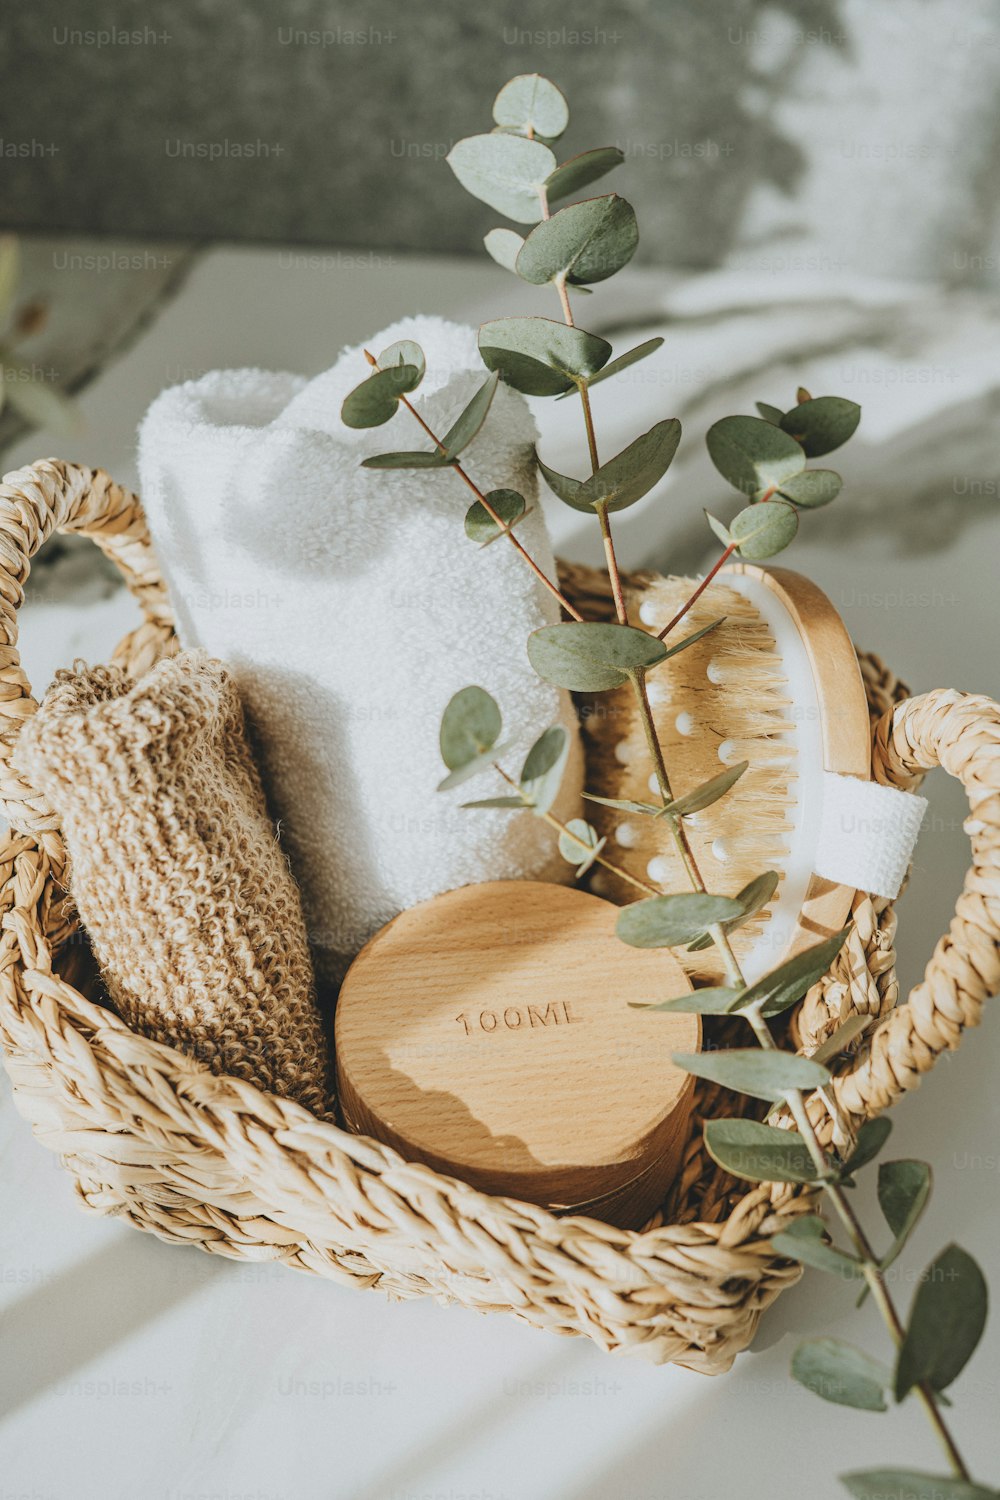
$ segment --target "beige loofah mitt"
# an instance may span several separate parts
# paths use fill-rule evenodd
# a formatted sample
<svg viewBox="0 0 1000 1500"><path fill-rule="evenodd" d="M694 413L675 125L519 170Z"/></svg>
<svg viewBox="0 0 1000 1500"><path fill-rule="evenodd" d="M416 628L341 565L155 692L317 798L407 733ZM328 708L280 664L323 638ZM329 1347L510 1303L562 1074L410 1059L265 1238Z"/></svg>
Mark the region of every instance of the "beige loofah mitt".
<svg viewBox="0 0 1000 1500"><path fill-rule="evenodd" d="M70 862L70 891L91 939L115 1008L132 1029L206 1063L213 1072L248 1080L267 1092L296 1099L320 1116L330 1111L326 1041L316 1003L305 926L294 880L278 844L246 736L242 708L233 682L223 665L199 650L162 661L135 685L117 666L62 671L20 736L16 757L20 769L47 797L60 816Z"/></svg>

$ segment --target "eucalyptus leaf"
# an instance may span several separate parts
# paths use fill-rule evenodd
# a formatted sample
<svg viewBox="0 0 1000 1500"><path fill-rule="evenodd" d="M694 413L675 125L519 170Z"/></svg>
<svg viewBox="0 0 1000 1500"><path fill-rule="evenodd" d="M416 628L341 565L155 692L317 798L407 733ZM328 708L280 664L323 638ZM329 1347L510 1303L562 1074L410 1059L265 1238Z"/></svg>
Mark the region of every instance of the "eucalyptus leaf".
<svg viewBox="0 0 1000 1500"><path fill-rule="evenodd" d="M523 766L519 780L522 793L529 800L536 815L542 816L549 811L558 794L570 747L569 735L563 727L556 725L545 730L530 749Z"/></svg>
<svg viewBox="0 0 1000 1500"><path fill-rule="evenodd" d="M584 482L551 470L539 457L539 467L548 486L566 504L579 511L595 514L602 506L608 513L624 510L645 496L662 478L676 453L681 433L680 423L675 419L666 419L630 443L627 448L600 467Z"/></svg>
<svg viewBox="0 0 1000 1500"><path fill-rule="evenodd" d="M598 831L586 820L575 818L567 822L565 830L560 833L558 843L559 850L563 858L577 867L576 874L578 878L588 872L606 844L606 839L599 836Z"/></svg>
<svg viewBox="0 0 1000 1500"><path fill-rule="evenodd" d="M395 415L400 396L413 390L420 384L422 372L415 364L393 364L388 368L377 370L348 394L341 407L341 419L347 426L357 429L382 425Z"/></svg>
<svg viewBox="0 0 1000 1500"><path fill-rule="evenodd" d="M936 1392L944 1391L959 1375L978 1344L986 1322L988 1298L986 1283L975 1260L957 1244L947 1247L925 1271L913 1302L904 1339L897 1362L895 1386L896 1399L901 1401L914 1385L926 1380Z"/></svg>
<svg viewBox="0 0 1000 1500"><path fill-rule="evenodd" d="M705 439L713 464L728 482L748 496L754 496L772 487L777 487L805 468L805 454L801 446L779 427L764 419L740 415L721 419L710 427Z"/></svg>
<svg viewBox="0 0 1000 1500"><path fill-rule="evenodd" d="M737 542L740 556L751 561L766 559L785 549L794 538L798 528L798 514L793 506L777 500L769 500L748 506L735 517L730 528L731 539Z"/></svg>
<svg viewBox="0 0 1000 1500"><path fill-rule="evenodd" d="M468 403L442 440L446 462L453 462L476 437L485 421L499 382L499 374L493 373L482 385Z"/></svg>
<svg viewBox="0 0 1000 1500"><path fill-rule="evenodd" d="M782 483L778 492L780 496L803 508L818 508L832 502L838 495L842 487L842 477L835 471L827 469L806 469Z"/></svg>
<svg viewBox="0 0 1000 1500"><path fill-rule="evenodd" d="M645 341L605 365L599 372L589 379L588 384L590 388L615 375L653 354L661 347L664 341L661 335ZM572 395L573 391L562 394L558 399L565 399L567 395Z"/></svg>
<svg viewBox="0 0 1000 1500"><path fill-rule="evenodd" d="M873 1119L865 1121L858 1132L854 1148L844 1163L842 1169L844 1176L849 1176L876 1158L887 1140L892 1128L892 1123L888 1116L880 1116Z"/></svg>
<svg viewBox="0 0 1000 1500"><path fill-rule="evenodd" d="M666 660L687 649L722 624L726 617L722 616L715 619L666 649L662 660Z"/></svg>
<svg viewBox="0 0 1000 1500"><path fill-rule="evenodd" d="M863 1269L858 1261L830 1244L825 1224L820 1217L809 1215L795 1220L789 1229L772 1236L771 1243L778 1253L803 1264L849 1280L857 1280L863 1276ZM885 1385L891 1384L891 1375L886 1370Z"/></svg>
<svg viewBox="0 0 1000 1500"><path fill-rule="evenodd" d="M833 1034L812 1053L813 1060L826 1063L842 1054L850 1044L854 1041L866 1030L871 1018L866 1016L853 1015L838 1027Z"/></svg>
<svg viewBox="0 0 1000 1500"><path fill-rule="evenodd" d="M950 1476L932 1475L909 1469L884 1468L876 1470L857 1471L839 1476L841 1481L854 1500L1000 1500L1000 1491Z"/></svg>
<svg viewBox="0 0 1000 1500"><path fill-rule="evenodd" d="M440 726L440 750L443 761L450 771L459 770L485 752L493 749L501 733L502 719L498 705L489 693L477 686L468 686L454 694L445 709Z"/></svg>
<svg viewBox="0 0 1000 1500"><path fill-rule="evenodd" d="M426 372L426 360L422 347L413 340L401 340L391 345L378 356L378 364L381 370L400 365L408 365L417 369L421 380Z"/></svg>
<svg viewBox="0 0 1000 1500"><path fill-rule="evenodd" d="M495 797L480 799L460 804L462 809L486 809L512 811L526 810L526 805L522 797L511 795L503 795Z"/></svg>
<svg viewBox="0 0 1000 1500"><path fill-rule="evenodd" d="M523 74L513 78L498 92L493 107L493 118L498 125L540 135L550 140L556 139L565 131L569 118L568 105L562 92L547 79L538 74Z"/></svg>
<svg viewBox="0 0 1000 1500"><path fill-rule="evenodd" d="M784 414L782 410L768 403L758 401L755 404L760 415L763 419L779 426Z"/></svg>
<svg viewBox="0 0 1000 1500"><path fill-rule="evenodd" d="M479 350L488 369L498 371L503 380L525 394L542 396L557 395L572 388L581 380L587 380L607 363L612 351L610 343L597 336L548 318L532 317L514 317L495 320L482 325L479 332Z"/></svg>
<svg viewBox="0 0 1000 1500"><path fill-rule="evenodd" d="M854 1346L835 1338L818 1338L800 1344L793 1357L791 1373L798 1382L827 1401L861 1410L886 1411L885 1389L891 1384L891 1374L882 1364Z"/></svg>
<svg viewBox="0 0 1000 1500"><path fill-rule="evenodd" d="M361 467L374 470L408 469L429 469L447 467L451 461L445 453L439 450L427 451L415 450L407 450L374 455L363 460Z"/></svg>
<svg viewBox="0 0 1000 1500"><path fill-rule="evenodd" d="M618 147L601 147L578 154L556 167L545 183L548 200L552 203L577 192L605 175L624 162L624 154Z"/></svg>
<svg viewBox="0 0 1000 1500"><path fill-rule="evenodd" d="M723 1119L706 1122L704 1143L715 1162L737 1178L758 1182L785 1182L806 1183L816 1180L816 1170L804 1141L797 1133L779 1129L746 1119Z"/></svg>
<svg viewBox="0 0 1000 1500"><path fill-rule="evenodd" d="M768 1017L777 1014L799 1001L814 984L825 975L842 947L851 928L846 927L830 938L809 948L787 960L742 993L739 1005L741 1011L759 1003L763 1016Z"/></svg>
<svg viewBox="0 0 1000 1500"><path fill-rule="evenodd" d="M450 773L438 784L436 791L441 792L450 791L476 776L493 768L495 760L507 746L497 746L475 757Z"/></svg>
<svg viewBox="0 0 1000 1500"><path fill-rule="evenodd" d="M617 935L627 945L639 948L673 947L687 943L710 927L739 913L739 906L732 898L704 893L680 893L652 897L632 903L619 912L616 924Z"/></svg>
<svg viewBox="0 0 1000 1500"><path fill-rule="evenodd" d="M768 1051L755 1047L747 1049L727 1049L693 1054L675 1053L672 1060L687 1072L723 1085L739 1093L768 1101L780 1100L790 1090L798 1089L813 1090L828 1083L831 1075L824 1067L794 1053L779 1051Z"/></svg>
<svg viewBox="0 0 1000 1500"><path fill-rule="evenodd" d="M565 278L572 284L594 283L609 278L631 260L638 243L638 228L633 207L615 193L570 205L538 224L527 237L517 259L515 271L525 281L538 286Z"/></svg>
<svg viewBox="0 0 1000 1500"><path fill-rule="evenodd" d="M932 1186L932 1174L930 1166L924 1162L908 1158L881 1163L878 1172L878 1201L884 1217L895 1238L889 1253L881 1260L882 1269L886 1269L897 1259L919 1219L929 1199Z"/></svg>
<svg viewBox="0 0 1000 1500"><path fill-rule="evenodd" d="M732 766L724 772L672 801L669 808L671 813L678 816L686 816L700 811L712 805L728 792L748 769L749 761L742 761Z"/></svg>
<svg viewBox="0 0 1000 1500"><path fill-rule="evenodd" d="M658 817L662 816L665 810L664 804L651 804L625 799L608 798L595 794L584 792L583 795L585 799L622 812L639 815Z"/></svg>
<svg viewBox="0 0 1000 1500"><path fill-rule="evenodd" d="M601 692L620 686L626 681L630 671L655 665L666 657L666 647L654 637L636 627L594 622L566 622L538 629L528 637L527 649L529 660L539 676L554 685L580 692Z"/></svg>
<svg viewBox="0 0 1000 1500"><path fill-rule="evenodd" d="M713 533L723 546L728 548L732 544L733 540L728 528L714 516L706 510L704 513L708 524Z"/></svg>
<svg viewBox="0 0 1000 1500"><path fill-rule="evenodd" d="M485 546L501 534L500 527L478 499L467 511L464 524L465 534L471 540ZM495 512L507 526L511 526L527 512L524 498L519 492L507 489L497 489L487 493L486 498Z"/></svg>
<svg viewBox="0 0 1000 1500"><path fill-rule="evenodd" d="M658 1002L629 1002L631 1007L643 1010L676 1013L710 1014L717 1015L726 1013L740 992L728 987L706 987L678 997Z"/></svg>
<svg viewBox="0 0 1000 1500"><path fill-rule="evenodd" d="M538 141L511 134L492 133L477 135L462 139L453 146L446 159L461 185L473 195L516 222L534 223L542 217L542 194L545 182L556 168L556 159L549 147Z"/></svg>
<svg viewBox="0 0 1000 1500"><path fill-rule="evenodd" d="M858 404L845 398L829 396L808 399L800 402L782 417L780 427L800 443L807 457L813 458L829 453L842 445L853 435L860 421L861 409Z"/></svg>
<svg viewBox="0 0 1000 1500"><path fill-rule="evenodd" d="M768 871L752 880L738 892L735 898L742 907L741 916L721 924L727 933L738 927L764 907L773 896L779 883L778 872ZM711 935L707 935L690 944L688 951L700 951L712 945ZM815 1056L814 1060L826 1061Z"/></svg>
<svg viewBox="0 0 1000 1500"><path fill-rule="evenodd" d="M484 246L492 258L501 266L515 273L517 256L524 243L524 238L515 231L508 228L498 227L489 231L484 238Z"/></svg>

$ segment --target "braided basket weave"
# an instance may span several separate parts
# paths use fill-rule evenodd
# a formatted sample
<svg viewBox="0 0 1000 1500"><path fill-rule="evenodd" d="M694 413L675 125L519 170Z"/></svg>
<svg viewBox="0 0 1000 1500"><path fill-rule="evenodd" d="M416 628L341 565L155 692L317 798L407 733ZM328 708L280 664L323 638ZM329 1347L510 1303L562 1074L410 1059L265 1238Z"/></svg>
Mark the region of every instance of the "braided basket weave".
<svg viewBox="0 0 1000 1500"><path fill-rule="evenodd" d="M483 1311L503 1310L553 1332L587 1335L604 1348L718 1373L747 1345L761 1313L801 1270L775 1254L768 1238L812 1207L809 1191L781 1184L748 1187L722 1174L704 1152L700 1124L706 1115L734 1112L733 1096L702 1084L682 1170L656 1220L638 1233L481 1193L312 1116L303 1107L207 1069L168 1047L138 1036L91 995L100 995L91 958L64 900L66 861L55 815L9 764L19 726L37 707L19 663L16 616L33 555L55 530L87 534L116 563L143 609L143 623L121 644L116 656L135 677L178 646L139 501L100 472L46 460L6 476L0 490L0 806L12 828L0 850L0 1039L17 1106L43 1144L60 1155L85 1205L171 1240L237 1259L270 1261L403 1297L429 1295ZM855 1125L887 1108L979 1019L983 1002L1000 987L1000 708L987 698L940 690L910 699L874 657L861 657L873 725L873 774L880 782L911 789L937 764L962 781L970 799L973 861L951 925L905 1005L897 1005L892 904L859 894L854 903L852 931L830 974L810 992L793 1017L793 1037L807 1051L852 1013L871 1018L870 1030L834 1081L841 1111ZM597 576L567 568L563 587L593 603ZM828 1115L815 1098L810 1107L825 1142L832 1140Z"/></svg>

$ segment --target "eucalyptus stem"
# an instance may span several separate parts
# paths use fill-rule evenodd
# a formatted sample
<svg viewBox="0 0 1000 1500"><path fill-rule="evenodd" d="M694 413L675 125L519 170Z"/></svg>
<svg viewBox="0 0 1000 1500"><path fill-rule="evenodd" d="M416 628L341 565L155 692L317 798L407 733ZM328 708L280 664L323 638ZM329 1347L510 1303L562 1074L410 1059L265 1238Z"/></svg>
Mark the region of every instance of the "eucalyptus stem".
<svg viewBox="0 0 1000 1500"><path fill-rule="evenodd" d="M785 1092L784 1097L816 1168L819 1183L835 1209L853 1246L876 1305L897 1348L903 1345L905 1329L886 1284L881 1264L843 1187L836 1179L836 1168L821 1145L809 1115L802 1090L794 1089ZM956 1476L970 1482L971 1476L947 1425L933 1389L927 1381L917 1382L915 1389ZM741 1012L751 1026L761 1048L771 1051L780 1050L758 1005Z"/></svg>
<svg viewBox="0 0 1000 1500"><path fill-rule="evenodd" d="M663 894L659 888L645 881L598 854L593 856L593 862L632 885L646 895L655 897ZM542 814L543 820L551 827L568 838L580 848L592 854L592 846L563 822L550 812ZM493 762L494 767L505 781L514 789L521 793L520 784L497 762ZM526 807L531 805L526 802Z"/></svg>
<svg viewBox="0 0 1000 1500"><path fill-rule="evenodd" d="M734 552L738 551L738 542L732 542L724 550L719 558L694 591L687 601L658 634L658 639L664 640L686 615Z"/></svg>
<svg viewBox="0 0 1000 1500"><path fill-rule="evenodd" d="M449 465L470 489L489 517L508 538L518 553L532 570L538 579L572 619L582 623L584 618L548 576L514 534L512 525L503 520L485 494L456 458ZM398 398L441 453L445 451L443 443L404 393ZM375 368L379 368L375 357L366 349L364 353L366 358Z"/></svg>

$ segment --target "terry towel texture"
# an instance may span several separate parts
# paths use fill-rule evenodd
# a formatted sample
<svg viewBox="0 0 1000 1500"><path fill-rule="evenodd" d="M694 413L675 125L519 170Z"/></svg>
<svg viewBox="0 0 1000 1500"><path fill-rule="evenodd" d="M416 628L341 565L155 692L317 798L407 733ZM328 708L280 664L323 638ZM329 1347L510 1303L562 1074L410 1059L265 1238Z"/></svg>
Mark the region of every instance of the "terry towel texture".
<svg viewBox="0 0 1000 1500"><path fill-rule="evenodd" d="M183 645L202 645L233 669L259 750L270 802L302 891L318 977L335 983L365 941L400 909L465 883L504 878L570 879L549 829L532 816L460 810L461 801L503 789L491 777L442 795L438 732L441 713L453 692L475 682L494 694L504 715L505 767L516 773L533 739L554 721L572 731L574 746L557 812L569 818L578 811L583 761L569 697L537 680L526 658L528 632L559 619L557 604L503 539L481 550L464 537L463 518L472 496L451 471L368 471L360 460L377 452L431 446L404 408L379 429L350 430L339 421L342 399L370 372L360 347L344 351L334 368L313 380L254 370L220 371L162 393L139 430L142 498L169 587ZM520 539L551 577L555 567L537 496L532 451L537 429L522 396L501 384L485 425L462 459L481 488L516 487L534 510L519 526ZM433 318L407 319L366 342L375 353L401 338L415 339L425 350L428 372L412 400L435 431L443 432L486 377L472 329Z"/></svg>
<svg viewBox="0 0 1000 1500"><path fill-rule="evenodd" d="M238 692L223 665L196 651L161 662L134 686L118 666L60 672L36 714L22 729L16 751L17 764L58 810L70 859L70 888L118 1012L132 1029L202 1061L215 1073L240 1077L271 1093L294 1098L320 1116L330 1110L326 1041L315 999L304 922L293 877L276 841L258 773L250 754Z"/></svg>

